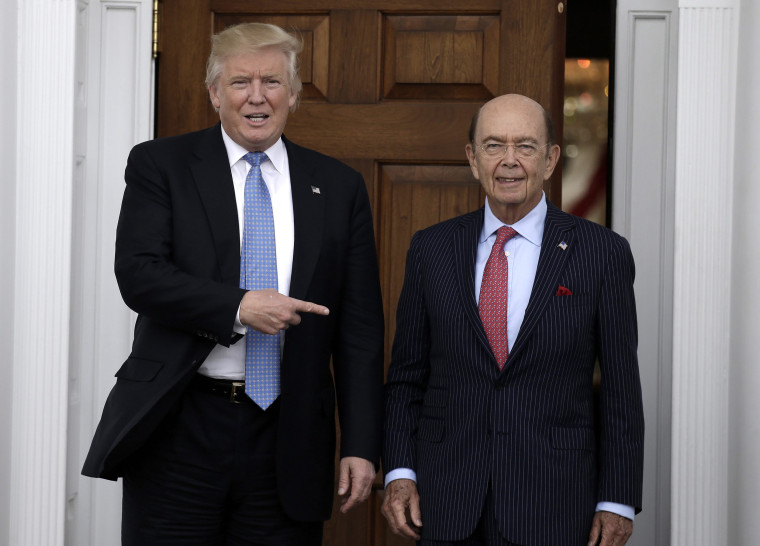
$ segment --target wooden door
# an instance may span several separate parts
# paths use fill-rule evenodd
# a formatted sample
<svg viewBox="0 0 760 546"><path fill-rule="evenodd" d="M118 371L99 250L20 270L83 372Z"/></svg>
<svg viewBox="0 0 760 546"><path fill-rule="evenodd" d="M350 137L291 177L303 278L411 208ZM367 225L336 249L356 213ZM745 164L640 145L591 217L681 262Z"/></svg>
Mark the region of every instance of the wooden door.
<svg viewBox="0 0 760 546"><path fill-rule="evenodd" d="M556 122L558 135L562 135L565 26L564 1L553 0L303 0L162 0L160 7L159 50L156 106L157 137L205 128L219 121L203 84L211 34L235 23L251 21L270 22L299 33L305 42L300 66L304 87L300 107L289 119L284 133L295 142L338 158L364 174L374 213L386 322L386 367L395 328L395 312L403 278L406 249L414 231L482 206L483 195L468 167L464 150L471 117L480 105L496 95L513 92L531 96L547 107ZM391 536L379 512L383 486L379 477L371 500L345 517L335 510L333 519L326 525L324 545L347 546L412 544ZM545 190L556 205L560 205L560 167Z"/></svg>

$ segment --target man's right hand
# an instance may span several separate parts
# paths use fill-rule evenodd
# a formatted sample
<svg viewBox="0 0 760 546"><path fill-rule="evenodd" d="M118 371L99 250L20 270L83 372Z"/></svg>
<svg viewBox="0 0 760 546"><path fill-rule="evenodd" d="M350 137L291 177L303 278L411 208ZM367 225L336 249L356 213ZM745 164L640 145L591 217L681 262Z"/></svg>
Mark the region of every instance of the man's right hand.
<svg viewBox="0 0 760 546"><path fill-rule="evenodd" d="M420 540L419 530L422 526L419 498L415 481L407 479L398 479L390 482L385 489L385 495L382 507L382 512L394 533L415 540Z"/></svg>
<svg viewBox="0 0 760 546"><path fill-rule="evenodd" d="M301 322L300 313L304 312L322 315L328 315L330 311L327 307L310 302L300 300L283 295L272 289L256 291L249 291L244 294L240 306L240 322L245 325L265 334L273 335Z"/></svg>

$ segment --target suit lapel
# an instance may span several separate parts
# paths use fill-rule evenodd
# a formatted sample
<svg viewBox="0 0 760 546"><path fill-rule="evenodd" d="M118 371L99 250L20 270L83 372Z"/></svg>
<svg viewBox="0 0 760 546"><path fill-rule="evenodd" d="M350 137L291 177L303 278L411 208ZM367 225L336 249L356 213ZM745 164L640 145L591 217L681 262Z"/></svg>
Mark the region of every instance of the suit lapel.
<svg viewBox="0 0 760 546"><path fill-rule="evenodd" d="M507 361L506 371L510 362L519 355L526 345L529 338L543 314L545 309L551 298L555 296L561 273L574 249L574 221L571 215L562 212L550 202L547 202L548 207L539 259L532 291L521 327ZM565 249L560 246L563 242Z"/></svg>
<svg viewBox="0 0 760 546"><path fill-rule="evenodd" d="M324 215L324 189L320 183L321 173L317 172L315 165L304 158L302 150L283 137L287 149L290 173L294 220L294 241L293 264L289 296L299 299L305 299L308 287L315 269L320 252L323 235Z"/></svg>
<svg viewBox="0 0 760 546"><path fill-rule="evenodd" d="M484 209L482 208L473 213L462 218L460 225L453 235L452 243L460 299L464 312L472 327L478 340L490 352L490 347L479 314L475 298L474 265L476 261L478 241L484 219Z"/></svg>
<svg viewBox="0 0 760 546"><path fill-rule="evenodd" d="M193 152L194 159L189 166L206 213L214 241L214 249L216 253L222 282L234 285L239 285L240 263L240 239L236 200L228 157L221 133L221 125L217 124L203 133L199 142Z"/></svg>

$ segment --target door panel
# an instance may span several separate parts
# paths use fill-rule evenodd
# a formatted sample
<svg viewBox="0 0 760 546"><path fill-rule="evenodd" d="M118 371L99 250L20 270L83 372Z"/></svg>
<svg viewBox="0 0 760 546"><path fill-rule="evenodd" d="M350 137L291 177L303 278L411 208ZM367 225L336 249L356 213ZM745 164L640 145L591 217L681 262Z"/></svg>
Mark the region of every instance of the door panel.
<svg viewBox="0 0 760 546"><path fill-rule="evenodd" d="M299 34L305 42L300 65L304 87L299 108L288 120L285 134L295 142L338 158L363 173L370 194L376 230L386 322L386 367L388 362L395 324L395 310L403 279L406 250L414 231L477 208L483 204L483 194L470 172L464 151L471 117L484 101L506 92L529 94L545 106L556 121L557 136L562 134L563 82L565 29L564 3L553 0L373 0L290 0L162 0L156 119L158 137L201 129L219 121L203 84L211 34L239 22L256 21L274 23ZM392 545L412 544L390 535L378 510L383 498L380 477L370 501L344 517L335 509L333 518L325 527L325 545ZM560 205L560 167L545 189L556 205Z"/></svg>

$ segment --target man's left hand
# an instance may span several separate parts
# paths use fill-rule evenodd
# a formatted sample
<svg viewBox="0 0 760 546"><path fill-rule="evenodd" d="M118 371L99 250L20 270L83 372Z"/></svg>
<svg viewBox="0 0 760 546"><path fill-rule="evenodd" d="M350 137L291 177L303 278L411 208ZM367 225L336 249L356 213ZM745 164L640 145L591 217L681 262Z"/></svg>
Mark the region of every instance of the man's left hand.
<svg viewBox="0 0 760 546"><path fill-rule="evenodd" d="M593 518L592 526L589 538L588 546L624 546L632 534L633 530L633 521L629 519L614 513L605 511L598 511Z"/></svg>
<svg viewBox="0 0 760 546"><path fill-rule="evenodd" d="M342 497L340 511L344 514L359 503L367 499L371 491L374 480L376 474L374 465L371 461L357 457L345 457L340 460L340 464L338 488L338 495Z"/></svg>

